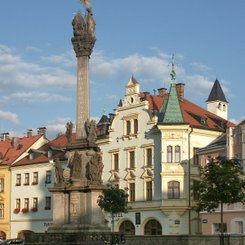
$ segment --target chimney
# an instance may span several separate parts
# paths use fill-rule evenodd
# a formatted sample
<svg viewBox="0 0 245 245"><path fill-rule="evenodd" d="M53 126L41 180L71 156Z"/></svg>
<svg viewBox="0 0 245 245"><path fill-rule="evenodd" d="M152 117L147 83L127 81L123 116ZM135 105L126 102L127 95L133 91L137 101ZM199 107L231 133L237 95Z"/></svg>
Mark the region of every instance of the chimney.
<svg viewBox="0 0 245 245"><path fill-rule="evenodd" d="M176 88L179 99L182 100L184 99L184 90L185 84L183 83L178 83L177 85L176 83Z"/></svg>
<svg viewBox="0 0 245 245"><path fill-rule="evenodd" d="M37 133L38 135L42 135L46 136L46 127L39 127L41 128L37 128Z"/></svg>
<svg viewBox="0 0 245 245"><path fill-rule="evenodd" d="M32 129L28 129L30 130L27 130L27 136L28 138L32 137L32 133L33 133Z"/></svg>
<svg viewBox="0 0 245 245"><path fill-rule="evenodd" d="M12 147L16 149L18 148L20 140L18 137L13 137L11 143Z"/></svg>
<svg viewBox="0 0 245 245"><path fill-rule="evenodd" d="M158 91L158 96L163 97L167 94L166 93L167 89L165 88L159 88Z"/></svg>
<svg viewBox="0 0 245 245"><path fill-rule="evenodd" d="M0 141L6 141L10 139L9 133L8 132L0 134Z"/></svg>

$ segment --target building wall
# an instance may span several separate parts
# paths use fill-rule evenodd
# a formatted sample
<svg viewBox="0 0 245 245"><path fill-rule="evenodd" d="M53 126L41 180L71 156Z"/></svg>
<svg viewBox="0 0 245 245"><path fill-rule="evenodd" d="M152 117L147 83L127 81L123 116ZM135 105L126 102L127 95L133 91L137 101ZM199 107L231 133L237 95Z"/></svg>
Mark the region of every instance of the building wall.
<svg viewBox="0 0 245 245"><path fill-rule="evenodd" d="M48 189L48 188L53 186L54 182L53 164L51 163L36 164L20 166L12 167L12 176L11 183L12 181L11 196L11 237L17 237L20 232L22 231L45 232L52 223L52 197L51 200L51 207L48 209L46 209L46 197L50 197L52 196ZM29 198L29 207L28 212L24 213L22 211L25 205L25 198ZM20 211L17 213L13 212L16 208L16 200L20 198ZM30 176L29 185L25 185L25 173L29 173ZM21 175L21 184L16 186L16 177L17 173ZM51 171L51 182L46 182L46 175L47 171ZM34 204L33 202L33 198L37 198L38 203L37 206L37 210L32 210ZM33 179L34 173L38 173L38 182L34 184Z"/></svg>
<svg viewBox="0 0 245 245"><path fill-rule="evenodd" d="M6 237L6 239L10 238L10 211L9 213L10 207L10 174L9 167L6 165L0 165L0 179L3 179L4 185L0 193L0 204L3 204L4 206L4 210L3 217L0 217L0 232L1 232L5 233Z"/></svg>
<svg viewBox="0 0 245 245"><path fill-rule="evenodd" d="M167 126L158 124L148 107L148 101L142 101L134 94L132 101L127 94L121 106L116 109L114 119L110 129L109 137L98 141L98 143L103 153L103 161L104 165L103 178L105 184L109 182L117 185L122 189L126 188L129 195L129 206L131 207L128 213L124 214L119 214L115 221L115 231L119 231L125 222L129 221L135 229L134 234L139 235L144 235L148 222L152 220L160 224L161 228L161 234L186 234L190 233L195 234L200 232L199 218L196 212L190 209L195 203L189 193L191 180L198 177L198 164L193 162L194 148L199 148L205 146L211 142L221 134L220 132L192 128L186 124ZM169 162L167 160L167 148L170 144L173 148L180 145L180 160ZM168 182L175 181L179 183L180 193L180 198L168 198ZM127 134L127 120L133 122L134 118L138 120L138 133ZM129 162L129 151L135 151L135 167L130 169ZM147 182L152 181L152 200L147 200ZM147 166L147 149L152 148L152 166ZM130 187L131 182L135 184L135 201L130 201L131 192ZM119 158L119 166L118 170L114 170L114 154L118 154ZM111 226L111 217L107 214L107 220ZM136 220L136 215L140 215L140 222ZM155 232L153 227L151 232ZM192 172L189 176L189 170Z"/></svg>

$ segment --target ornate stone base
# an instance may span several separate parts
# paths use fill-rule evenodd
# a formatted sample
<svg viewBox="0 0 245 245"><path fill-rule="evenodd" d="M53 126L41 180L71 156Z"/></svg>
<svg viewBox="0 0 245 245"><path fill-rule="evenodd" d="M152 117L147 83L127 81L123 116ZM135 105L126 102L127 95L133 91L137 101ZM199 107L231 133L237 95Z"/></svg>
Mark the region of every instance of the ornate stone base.
<svg viewBox="0 0 245 245"><path fill-rule="evenodd" d="M61 231L68 232L102 232L100 231L108 232L109 230L107 223L101 210L97 203L98 197L102 194L103 186L98 186L76 187L72 186L67 188L51 188L50 191L53 192L53 226L49 228L48 232L63 232Z"/></svg>

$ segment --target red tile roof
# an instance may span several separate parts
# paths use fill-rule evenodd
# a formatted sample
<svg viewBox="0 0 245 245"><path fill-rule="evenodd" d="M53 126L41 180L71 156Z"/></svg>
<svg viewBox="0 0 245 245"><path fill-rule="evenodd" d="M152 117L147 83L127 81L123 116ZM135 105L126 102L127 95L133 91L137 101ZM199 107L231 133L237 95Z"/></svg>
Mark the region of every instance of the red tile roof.
<svg viewBox="0 0 245 245"><path fill-rule="evenodd" d="M179 100L182 114L184 119L184 123L189 124L194 127L199 127L211 130L215 130L222 131L227 127L231 127L235 126L235 124L220 117L213 113L208 111L193 103L185 99L181 100ZM168 94L167 94L163 97L162 97L158 95L151 95L150 93L144 92L146 93L141 93L139 94L140 96L143 100L147 100L149 103L149 109L153 111L154 110L155 110L159 111L163 104L167 99L168 98Z"/></svg>
<svg viewBox="0 0 245 245"><path fill-rule="evenodd" d="M1 153L3 158L1 164L10 165L12 164L25 152L38 140L42 137L44 136L40 134L35 136L19 138L16 137L11 140L3 141L0 142L0 153Z"/></svg>
<svg viewBox="0 0 245 245"><path fill-rule="evenodd" d="M63 148L64 150L67 144L67 139L65 135L63 134L53 140L48 142L48 143L39 148L38 151L40 151L40 154L36 154L36 156L32 159L30 159L29 155L19 161L15 163L15 166L25 165L34 164L47 163L51 160L58 158L63 160L66 159L65 156L65 151L62 150ZM53 147L58 149L53 149L53 153L51 157L48 157L48 150L51 148L49 147Z"/></svg>

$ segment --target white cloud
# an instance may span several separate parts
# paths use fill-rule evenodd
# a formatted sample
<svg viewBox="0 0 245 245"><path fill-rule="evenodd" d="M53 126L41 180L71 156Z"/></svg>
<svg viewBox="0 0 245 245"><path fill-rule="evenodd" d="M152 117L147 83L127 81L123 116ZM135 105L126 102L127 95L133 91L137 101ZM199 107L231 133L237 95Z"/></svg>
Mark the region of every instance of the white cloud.
<svg viewBox="0 0 245 245"><path fill-rule="evenodd" d="M50 62L48 63L63 65L69 67L75 67L76 65L76 58L74 52L75 51L71 51L60 54L48 56L42 56L41 59L46 62Z"/></svg>
<svg viewBox="0 0 245 245"><path fill-rule="evenodd" d="M200 72L212 71L211 70L213 69L208 66L199 62L193 62L189 65L192 67L196 70Z"/></svg>
<svg viewBox="0 0 245 245"><path fill-rule="evenodd" d="M11 102L18 103L20 102L27 103L40 102L38 103L57 102L64 102L71 101L71 98L64 96L56 94L51 94L43 92L20 92L18 93L13 93L7 96L3 96L3 101L6 102L10 103Z"/></svg>
<svg viewBox="0 0 245 245"><path fill-rule="evenodd" d="M53 88L66 88L73 87L76 82L76 76L72 74L67 70L57 66L47 65L43 65L36 63L27 62L20 56L12 53L12 50L4 46L0 46L0 91L12 90L18 90L19 88L23 88L27 89L32 88L46 88L44 89Z"/></svg>
<svg viewBox="0 0 245 245"><path fill-rule="evenodd" d="M3 111L0 110L0 119L3 120L8 121L14 123L18 123L18 118L17 114L11 112L7 112Z"/></svg>

